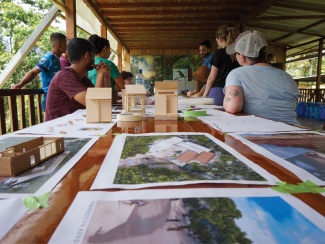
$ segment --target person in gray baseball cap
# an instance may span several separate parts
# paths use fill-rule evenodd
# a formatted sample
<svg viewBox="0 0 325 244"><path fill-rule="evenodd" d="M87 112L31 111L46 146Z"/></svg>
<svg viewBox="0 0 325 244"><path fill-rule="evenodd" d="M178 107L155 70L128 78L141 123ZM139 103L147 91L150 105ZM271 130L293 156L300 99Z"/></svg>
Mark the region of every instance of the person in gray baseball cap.
<svg viewBox="0 0 325 244"><path fill-rule="evenodd" d="M230 113L234 113L243 112L265 118L290 124L297 124L295 108L300 94L296 83L290 75L284 71L274 67L267 63L267 59L269 56L266 51L267 43L262 33L255 31L247 31L239 35L233 44L227 46L226 51L229 55L236 53L236 58L241 67L235 69L228 74L224 90L225 96L223 104L224 109Z"/></svg>

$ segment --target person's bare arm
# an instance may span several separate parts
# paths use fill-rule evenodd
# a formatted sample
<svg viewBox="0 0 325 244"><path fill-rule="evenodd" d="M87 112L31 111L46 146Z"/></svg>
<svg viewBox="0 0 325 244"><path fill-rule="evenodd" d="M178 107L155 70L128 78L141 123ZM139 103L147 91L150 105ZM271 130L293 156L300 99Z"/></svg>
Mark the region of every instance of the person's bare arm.
<svg viewBox="0 0 325 244"><path fill-rule="evenodd" d="M202 87L200 91L197 93L191 96L192 97L202 97L204 93L205 89L205 87Z"/></svg>
<svg viewBox="0 0 325 244"><path fill-rule="evenodd" d="M123 79L121 75L117 77L114 79L115 84L117 84L118 85L120 89L125 89L125 84Z"/></svg>
<svg viewBox="0 0 325 244"><path fill-rule="evenodd" d="M41 70L35 67L36 68L34 68L28 72L18 84L13 84L11 85L11 89L20 89L24 86L32 81L41 71Z"/></svg>
<svg viewBox="0 0 325 244"><path fill-rule="evenodd" d="M212 66L209 76L207 80L206 86L203 94L203 97L208 96L209 93L211 88L212 88L213 83L215 80L217 76L218 72L218 68L212 65Z"/></svg>
<svg viewBox="0 0 325 244"><path fill-rule="evenodd" d="M105 63L103 63L100 61L96 68L97 72L96 84L95 87L105 87L107 76L109 80L109 76L110 78L109 74L110 70L109 66Z"/></svg>
<svg viewBox="0 0 325 244"><path fill-rule="evenodd" d="M227 86L225 89L225 97L223 102L223 106L226 111L230 113L237 113L242 111L243 103L243 92L241 87L239 86Z"/></svg>
<svg viewBox="0 0 325 244"><path fill-rule="evenodd" d="M86 106L86 101L85 96L86 98L86 92L88 91L83 91L79 93L74 96L73 99L79 103L85 106Z"/></svg>

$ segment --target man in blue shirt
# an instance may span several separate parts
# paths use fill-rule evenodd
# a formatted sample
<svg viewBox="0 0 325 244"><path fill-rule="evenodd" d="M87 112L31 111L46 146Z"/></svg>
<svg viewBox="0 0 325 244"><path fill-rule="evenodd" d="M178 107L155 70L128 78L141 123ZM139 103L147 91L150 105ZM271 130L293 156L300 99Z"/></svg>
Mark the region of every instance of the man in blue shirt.
<svg viewBox="0 0 325 244"><path fill-rule="evenodd" d="M213 56L213 52L211 52L211 44L209 40L206 40L199 44L199 50L201 57L202 55L203 61L202 65L208 67L210 70L212 65L211 63L210 63ZM203 95L205 87L205 84L201 89L200 91L191 91L187 92L187 96L192 97L200 97Z"/></svg>
<svg viewBox="0 0 325 244"><path fill-rule="evenodd" d="M46 52L41 58L33 69L28 72L18 84L13 84L10 89L20 89L24 86L29 83L40 73L40 77L44 94L42 101L42 108L45 112L46 104L46 98L50 82L56 73L61 70L60 59L61 54L66 52L66 36L61 33L52 33L50 39L50 43L52 48L51 52Z"/></svg>
<svg viewBox="0 0 325 244"><path fill-rule="evenodd" d="M211 69L211 65L210 62L213 56L213 52L211 52L211 44L209 40L206 40L201 43L200 42L199 49L200 55L204 58L203 63L203 65L209 67L207 68Z"/></svg>

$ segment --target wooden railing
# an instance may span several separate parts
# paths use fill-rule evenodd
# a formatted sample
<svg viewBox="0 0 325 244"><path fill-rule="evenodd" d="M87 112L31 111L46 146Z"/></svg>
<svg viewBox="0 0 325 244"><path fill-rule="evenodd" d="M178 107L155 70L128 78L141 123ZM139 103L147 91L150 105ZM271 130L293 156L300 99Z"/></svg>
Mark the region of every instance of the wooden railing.
<svg viewBox="0 0 325 244"><path fill-rule="evenodd" d="M42 94L44 93L42 89L24 89L18 90L4 89L0 89L0 135L10 132L12 132L40 123L44 121L44 115L41 108L41 104Z"/></svg>
<svg viewBox="0 0 325 244"><path fill-rule="evenodd" d="M0 135L5 134L9 132L13 132L27 127L33 125L40 123L44 121L44 114L41 108L41 104L42 94L44 93L42 89L24 89L18 90L4 89L0 89ZM299 89L301 97L298 101L311 102L315 102L317 97L314 89ZM324 99L325 93L325 89L319 89L319 97L322 99L321 102L325 102Z"/></svg>
<svg viewBox="0 0 325 244"><path fill-rule="evenodd" d="M299 100L299 102L325 102L325 89L319 89L319 99L317 99L317 96L316 89L299 89L301 96Z"/></svg>

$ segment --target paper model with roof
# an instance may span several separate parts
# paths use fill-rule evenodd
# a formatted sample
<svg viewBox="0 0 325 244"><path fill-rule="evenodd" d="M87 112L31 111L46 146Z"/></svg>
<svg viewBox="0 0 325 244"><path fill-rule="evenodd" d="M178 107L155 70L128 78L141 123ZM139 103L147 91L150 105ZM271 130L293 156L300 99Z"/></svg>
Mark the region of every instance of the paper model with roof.
<svg viewBox="0 0 325 244"><path fill-rule="evenodd" d="M156 81L155 84L155 114L154 116L155 120L177 120L178 114L178 82L176 81Z"/></svg>
<svg viewBox="0 0 325 244"><path fill-rule="evenodd" d="M87 123L106 122L112 122L112 88L89 88L87 89L86 100L86 117Z"/></svg>
<svg viewBox="0 0 325 244"><path fill-rule="evenodd" d="M133 113L145 114L145 101L147 93L144 87L144 85L125 85L124 98L124 108L126 112Z"/></svg>

